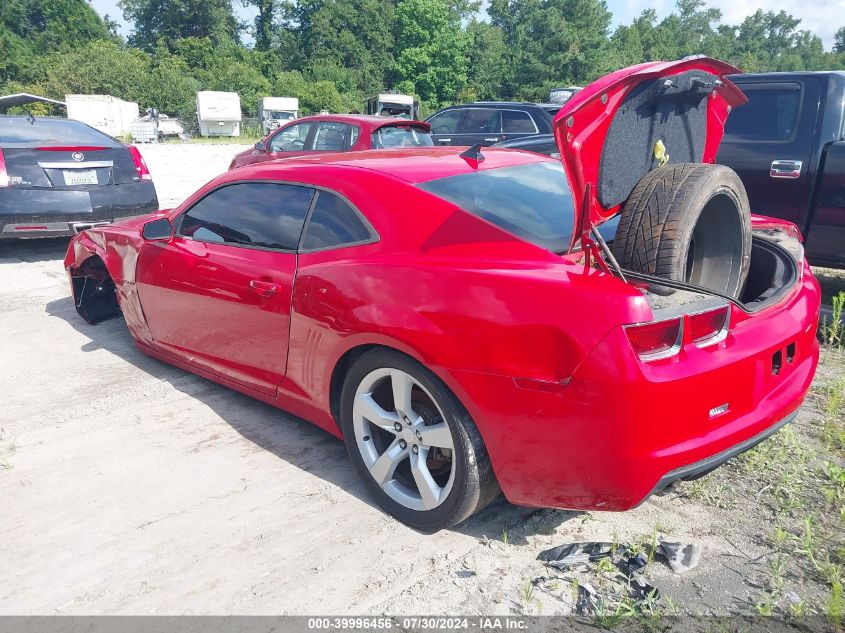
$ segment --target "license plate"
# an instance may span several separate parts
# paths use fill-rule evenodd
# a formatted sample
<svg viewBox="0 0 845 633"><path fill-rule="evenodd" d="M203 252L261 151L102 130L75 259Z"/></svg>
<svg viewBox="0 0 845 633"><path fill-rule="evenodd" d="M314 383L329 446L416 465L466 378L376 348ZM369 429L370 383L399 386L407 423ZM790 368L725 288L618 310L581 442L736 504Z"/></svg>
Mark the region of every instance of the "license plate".
<svg viewBox="0 0 845 633"><path fill-rule="evenodd" d="M69 186L82 185L94 185L98 184L96 170L64 170L64 175L65 185Z"/></svg>

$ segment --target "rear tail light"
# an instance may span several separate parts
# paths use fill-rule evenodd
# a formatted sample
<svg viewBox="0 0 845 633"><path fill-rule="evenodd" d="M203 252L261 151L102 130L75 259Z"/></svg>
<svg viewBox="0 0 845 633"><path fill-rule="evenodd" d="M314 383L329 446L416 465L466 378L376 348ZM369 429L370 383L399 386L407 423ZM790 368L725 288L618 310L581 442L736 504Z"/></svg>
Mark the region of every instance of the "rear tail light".
<svg viewBox="0 0 845 633"><path fill-rule="evenodd" d="M718 343L726 337L728 332L730 313L729 306L723 306L717 309L695 314L689 316L689 339L699 347L703 347Z"/></svg>
<svg viewBox="0 0 845 633"><path fill-rule="evenodd" d="M6 187L10 185L10 180L8 175L6 169L5 161L3 153L2 148L0 148L0 187Z"/></svg>
<svg viewBox="0 0 845 633"><path fill-rule="evenodd" d="M632 346L641 359L648 361L671 357L677 354L681 349L683 334L683 319L680 317L671 319L639 325L625 326L625 332Z"/></svg>
<svg viewBox="0 0 845 633"><path fill-rule="evenodd" d="M140 179L146 181L151 181L152 178L147 166L137 147L133 145L128 145L127 147L136 167Z"/></svg>

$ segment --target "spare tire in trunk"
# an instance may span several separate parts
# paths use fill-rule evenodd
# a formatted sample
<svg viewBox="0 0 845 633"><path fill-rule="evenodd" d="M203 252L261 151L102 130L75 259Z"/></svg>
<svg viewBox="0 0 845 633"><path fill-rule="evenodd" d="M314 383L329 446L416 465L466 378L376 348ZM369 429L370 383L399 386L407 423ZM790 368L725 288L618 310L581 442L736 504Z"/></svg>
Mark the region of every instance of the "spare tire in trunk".
<svg viewBox="0 0 845 633"><path fill-rule="evenodd" d="M744 186L734 171L722 165L683 163L660 167L650 172L640 180L624 204L612 249L613 254L623 268L702 286L735 297L739 295L749 269L751 248L751 226L749 204Z"/></svg>

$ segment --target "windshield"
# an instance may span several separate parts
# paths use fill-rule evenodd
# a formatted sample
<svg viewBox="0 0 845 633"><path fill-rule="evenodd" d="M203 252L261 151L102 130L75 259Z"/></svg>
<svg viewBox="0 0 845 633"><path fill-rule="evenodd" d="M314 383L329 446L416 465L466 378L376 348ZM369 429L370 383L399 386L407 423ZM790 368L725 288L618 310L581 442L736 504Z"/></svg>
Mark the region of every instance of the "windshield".
<svg viewBox="0 0 845 633"><path fill-rule="evenodd" d="M373 132L371 136L372 148L377 149L408 147L415 147L432 146L433 142L430 135L424 128L411 126L391 126L380 128Z"/></svg>
<svg viewBox="0 0 845 633"><path fill-rule="evenodd" d="M292 120L295 118L294 113L290 112L282 111L275 111L271 113L270 118L274 120L278 120L283 121Z"/></svg>
<svg viewBox="0 0 845 633"><path fill-rule="evenodd" d="M420 183L421 188L442 198L530 242L556 253L565 253L568 249L573 231L574 219L573 201L561 162L549 161L480 171Z"/></svg>
<svg viewBox="0 0 845 633"><path fill-rule="evenodd" d="M6 117L0 116L0 144L9 145L16 145L33 144L37 146L48 146L53 145L66 146L83 145L115 147L120 145L115 139L100 132L80 122L68 119L50 118L34 118L31 123L27 117L12 116Z"/></svg>

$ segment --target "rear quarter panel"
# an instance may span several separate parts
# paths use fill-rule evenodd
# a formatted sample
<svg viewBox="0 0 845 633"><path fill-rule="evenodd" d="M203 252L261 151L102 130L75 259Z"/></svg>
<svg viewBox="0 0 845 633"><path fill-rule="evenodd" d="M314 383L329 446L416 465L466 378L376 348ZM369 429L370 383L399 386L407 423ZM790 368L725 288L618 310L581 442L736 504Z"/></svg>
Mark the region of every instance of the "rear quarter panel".
<svg viewBox="0 0 845 633"><path fill-rule="evenodd" d="M360 345L383 345L400 350L428 366L460 397L484 434L485 420L456 376L461 372L474 372L560 384L568 380L586 354L616 325L650 319L650 309L641 294L613 277L561 259L404 182L362 173L358 179L336 180L337 188L365 213L381 237L373 244L300 255L292 305L291 341L285 390L328 410L332 370L344 353Z"/></svg>

